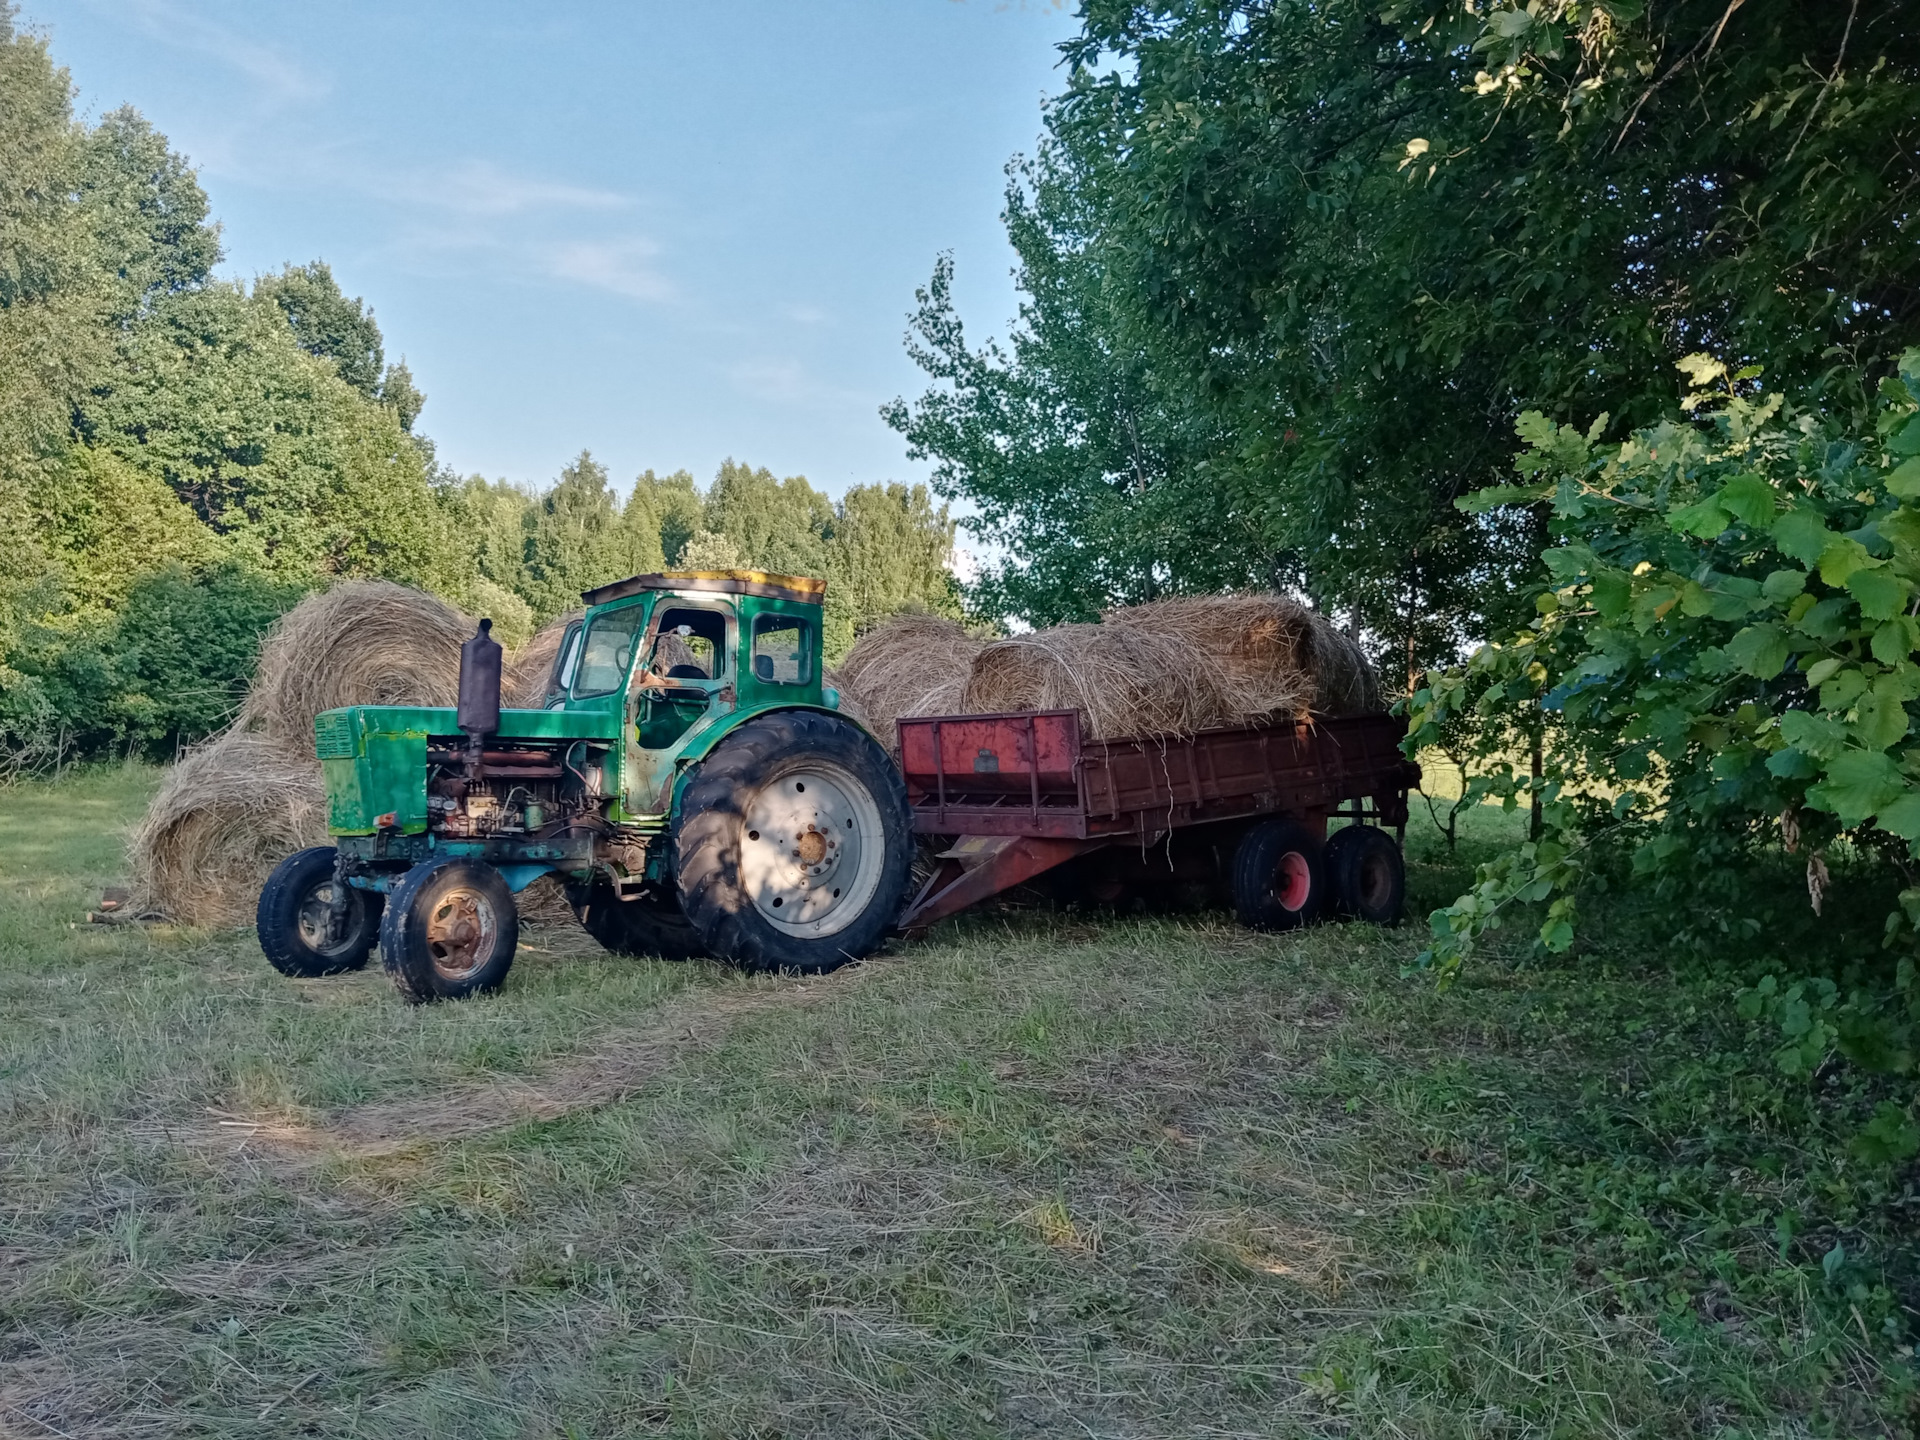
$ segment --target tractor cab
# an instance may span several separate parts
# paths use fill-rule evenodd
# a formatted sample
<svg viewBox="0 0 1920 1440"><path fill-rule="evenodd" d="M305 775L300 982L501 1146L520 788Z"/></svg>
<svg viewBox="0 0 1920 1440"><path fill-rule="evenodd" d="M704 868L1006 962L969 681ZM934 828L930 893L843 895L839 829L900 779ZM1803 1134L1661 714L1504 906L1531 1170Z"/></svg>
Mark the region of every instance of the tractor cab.
<svg viewBox="0 0 1920 1440"><path fill-rule="evenodd" d="M558 653L546 696L546 709L618 714L623 738L618 799L623 818L666 818L674 783L683 765L741 719L762 711L802 706L833 709L837 700L823 691L821 672L821 581L746 571L645 574L584 593L589 612L568 632Z"/></svg>

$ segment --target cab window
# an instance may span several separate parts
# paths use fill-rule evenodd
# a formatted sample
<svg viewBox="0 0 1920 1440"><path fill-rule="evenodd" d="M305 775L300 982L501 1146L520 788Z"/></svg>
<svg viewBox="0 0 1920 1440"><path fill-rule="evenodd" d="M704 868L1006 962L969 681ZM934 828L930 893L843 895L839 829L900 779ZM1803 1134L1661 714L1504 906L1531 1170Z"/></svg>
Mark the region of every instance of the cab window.
<svg viewBox="0 0 1920 1440"><path fill-rule="evenodd" d="M805 684L810 680L810 627L808 621L777 614L763 614L755 618L752 636L752 666L755 677L764 683Z"/></svg>
<svg viewBox="0 0 1920 1440"><path fill-rule="evenodd" d="M595 616L590 620L573 678L572 694L575 699L608 694L620 690L625 683L637 633L645 614L645 605L635 604Z"/></svg>
<svg viewBox="0 0 1920 1440"><path fill-rule="evenodd" d="M667 680L717 680L723 676L726 666L726 615L711 610L677 607L662 612L648 663L649 670Z"/></svg>
<svg viewBox="0 0 1920 1440"><path fill-rule="evenodd" d="M557 652L543 701L550 707L563 703L571 687L575 668L578 661L582 624L576 620L567 627Z"/></svg>

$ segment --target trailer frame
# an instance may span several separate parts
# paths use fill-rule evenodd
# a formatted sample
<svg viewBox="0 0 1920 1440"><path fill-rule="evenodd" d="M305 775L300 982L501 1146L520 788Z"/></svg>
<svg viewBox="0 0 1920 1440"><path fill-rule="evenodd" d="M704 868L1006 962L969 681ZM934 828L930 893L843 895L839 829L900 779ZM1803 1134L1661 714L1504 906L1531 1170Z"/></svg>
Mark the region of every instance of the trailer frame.
<svg viewBox="0 0 1920 1440"><path fill-rule="evenodd" d="M912 933L1084 854L1122 842L1151 848L1177 830L1280 815L1298 820L1324 839L1328 818L1341 815L1391 828L1403 839L1409 791L1420 783L1420 768L1401 754L1405 722L1388 714L1293 720L1174 736L1086 739L1077 710L902 718L898 723L901 765L916 833L956 838L901 916L900 929Z"/></svg>

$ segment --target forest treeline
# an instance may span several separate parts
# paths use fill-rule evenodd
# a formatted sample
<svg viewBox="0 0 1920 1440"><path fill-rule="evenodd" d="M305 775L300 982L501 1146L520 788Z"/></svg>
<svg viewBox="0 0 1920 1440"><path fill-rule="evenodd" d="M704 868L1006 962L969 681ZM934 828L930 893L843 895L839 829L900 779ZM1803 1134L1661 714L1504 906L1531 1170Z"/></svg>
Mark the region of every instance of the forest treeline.
<svg viewBox="0 0 1920 1440"><path fill-rule="evenodd" d="M605 468L583 451L543 493L448 471L417 426L424 400L404 363L390 361L374 314L317 261L241 284L216 277L221 235L189 164L132 108L76 122L68 76L0 5L0 523L12 552L0 573L0 769L127 749L165 754L220 727L236 708L265 627L300 595L342 576L379 576L423 587L494 619L509 640L577 604L581 588L671 564L740 564L827 577L829 652L843 651L863 624L903 608L958 609L948 562L954 528L921 486L859 485L834 503L803 480L728 461L703 489L686 473L640 476L622 499Z"/></svg>

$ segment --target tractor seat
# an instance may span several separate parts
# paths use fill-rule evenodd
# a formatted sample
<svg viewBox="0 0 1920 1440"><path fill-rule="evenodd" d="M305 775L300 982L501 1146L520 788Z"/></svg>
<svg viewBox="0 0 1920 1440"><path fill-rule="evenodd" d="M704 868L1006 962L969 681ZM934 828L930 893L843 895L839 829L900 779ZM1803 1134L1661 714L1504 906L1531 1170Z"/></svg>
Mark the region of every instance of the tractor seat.
<svg viewBox="0 0 1920 1440"><path fill-rule="evenodd" d="M774 664L773 659L770 655L762 654L754 657L754 671L756 678L762 681L769 682L774 681Z"/></svg>
<svg viewBox="0 0 1920 1440"><path fill-rule="evenodd" d="M702 667L693 664L682 663L672 666L667 672L666 679L695 679L704 680L710 678Z"/></svg>

